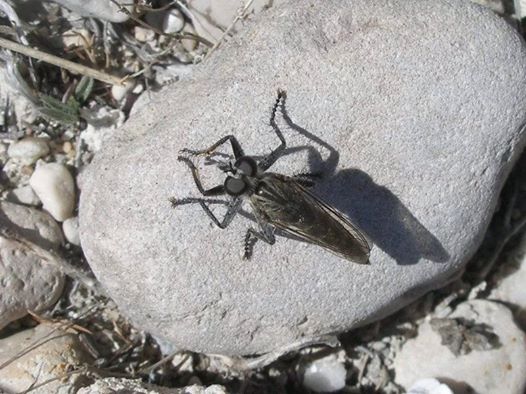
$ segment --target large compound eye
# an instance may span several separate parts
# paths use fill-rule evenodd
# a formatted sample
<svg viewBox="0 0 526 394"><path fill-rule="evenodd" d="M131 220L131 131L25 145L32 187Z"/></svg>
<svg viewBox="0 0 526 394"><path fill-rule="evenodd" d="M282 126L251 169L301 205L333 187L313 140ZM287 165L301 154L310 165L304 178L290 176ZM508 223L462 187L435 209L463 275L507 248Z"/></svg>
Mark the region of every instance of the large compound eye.
<svg viewBox="0 0 526 394"><path fill-rule="evenodd" d="M230 195L235 196L239 196L243 194L247 191L248 187L248 185L241 179L228 176L225 181L224 183L225 191Z"/></svg>
<svg viewBox="0 0 526 394"><path fill-rule="evenodd" d="M257 164L255 160L251 157L249 156L242 156L235 162L234 167L236 168L244 174L248 176L255 176L257 172Z"/></svg>

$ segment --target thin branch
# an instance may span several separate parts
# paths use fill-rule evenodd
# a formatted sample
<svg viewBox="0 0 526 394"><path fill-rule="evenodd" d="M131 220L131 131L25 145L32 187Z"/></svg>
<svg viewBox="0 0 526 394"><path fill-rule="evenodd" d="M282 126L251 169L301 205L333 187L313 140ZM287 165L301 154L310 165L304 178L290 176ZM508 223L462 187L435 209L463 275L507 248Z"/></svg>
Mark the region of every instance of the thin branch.
<svg viewBox="0 0 526 394"><path fill-rule="evenodd" d="M254 0L249 0L245 5L243 8L234 19L227 29L225 30L219 39L208 52L205 57L204 60L208 59L211 54L212 53L217 49L224 40L225 38L230 32L234 27L237 22L241 19L245 17L247 10L249 9L252 4Z"/></svg>
<svg viewBox="0 0 526 394"><path fill-rule="evenodd" d="M56 381L61 381L66 378L70 377L76 374L80 374L88 372L88 368L84 366L77 370L70 371L44 381L36 385L33 385L29 388L19 393L20 394L26 394L42 387ZM37 382L35 380L35 382L33 384Z"/></svg>
<svg viewBox="0 0 526 394"><path fill-rule="evenodd" d="M66 69L72 72L87 76L112 85L123 85L122 78L117 77L88 67L41 51L0 37L0 47L5 48L56 66Z"/></svg>

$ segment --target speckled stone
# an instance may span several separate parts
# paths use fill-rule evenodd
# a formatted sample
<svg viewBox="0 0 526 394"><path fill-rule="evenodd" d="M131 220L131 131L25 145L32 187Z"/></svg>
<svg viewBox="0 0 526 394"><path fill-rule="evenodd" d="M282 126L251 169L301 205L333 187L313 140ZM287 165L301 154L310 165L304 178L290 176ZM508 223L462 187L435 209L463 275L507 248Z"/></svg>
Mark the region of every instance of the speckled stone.
<svg viewBox="0 0 526 394"><path fill-rule="evenodd" d="M359 0L355 1L332 0L321 2L287 2L255 17L252 25L227 43L195 72L192 80L170 85L133 117L97 155L85 177L80 204L80 232L83 249L95 273L119 305L136 324L182 348L213 353L242 354L263 353L306 338L347 330L389 314L433 288L442 286L458 273L479 245L495 207L501 187L526 141L521 128L526 121L526 54L522 40L503 20L483 7L461 0ZM252 261L241 260L243 238L252 221L241 214L225 231L214 227L199 205L171 208L168 198L199 195L187 167L175 159L181 148L204 148L228 133L236 135L247 153L261 157L279 144L268 123L277 88L286 89L288 121L277 115L290 149L271 169L283 174L322 170L325 178L312 190L354 220L374 243L369 265L355 265L316 246L279 236L274 247L258 241ZM225 176L211 166L201 166L207 187L222 181ZM212 207L221 216L223 206Z"/></svg>
<svg viewBox="0 0 526 394"><path fill-rule="evenodd" d="M53 305L61 295L64 284L64 276L56 266L44 260L24 245L12 239L0 237L0 329L4 327L11 322L26 315L28 310L39 312ZM53 249L63 242L62 232L51 216L36 209L6 202L0 202L0 227L9 229L25 239L36 244L43 249Z"/></svg>

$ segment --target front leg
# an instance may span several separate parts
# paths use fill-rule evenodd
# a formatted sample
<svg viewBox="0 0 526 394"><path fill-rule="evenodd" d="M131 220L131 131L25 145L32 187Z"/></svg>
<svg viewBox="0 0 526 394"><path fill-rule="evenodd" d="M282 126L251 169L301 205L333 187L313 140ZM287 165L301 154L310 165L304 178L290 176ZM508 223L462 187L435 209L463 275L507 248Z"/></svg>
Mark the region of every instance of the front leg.
<svg viewBox="0 0 526 394"><path fill-rule="evenodd" d="M244 254L243 259L249 260L253 253L253 249L255 242L259 239L271 245L275 243L274 229L269 224L258 221L261 231L259 232L252 228L248 228L244 241Z"/></svg>
<svg viewBox="0 0 526 394"><path fill-rule="evenodd" d="M205 196L215 196L225 194L224 185L218 185L209 189L204 189L201 180L198 168L195 165L191 160L183 156L179 156L178 161L184 162L190 169L196 186L201 194Z"/></svg>
<svg viewBox="0 0 526 394"><path fill-rule="evenodd" d="M196 198L189 197L181 199L171 198L169 200L173 208L182 205L198 203L213 222L217 226L222 229L225 229L232 221L241 208L242 199L238 198L234 198L228 205L227 211L225 215L221 221L216 217L207 205L211 201L200 198Z"/></svg>
<svg viewBox="0 0 526 394"><path fill-rule="evenodd" d="M282 154L286 147L286 142L284 137L275 120L277 110L281 103L281 109L283 113L283 106L285 105L286 95L286 91L279 89L277 98L271 112L270 124L281 142L279 146L267 156L261 160L261 161L258 165L261 171L265 171L269 169Z"/></svg>
<svg viewBox="0 0 526 394"><path fill-rule="evenodd" d="M236 160L240 157L245 155L241 147L235 136L231 135L227 135L219 140L208 148L201 150L191 150L185 148L181 150L181 153L185 153L189 154L193 156L203 156L201 155L207 156L211 155L216 149L227 141L230 141L234 156Z"/></svg>

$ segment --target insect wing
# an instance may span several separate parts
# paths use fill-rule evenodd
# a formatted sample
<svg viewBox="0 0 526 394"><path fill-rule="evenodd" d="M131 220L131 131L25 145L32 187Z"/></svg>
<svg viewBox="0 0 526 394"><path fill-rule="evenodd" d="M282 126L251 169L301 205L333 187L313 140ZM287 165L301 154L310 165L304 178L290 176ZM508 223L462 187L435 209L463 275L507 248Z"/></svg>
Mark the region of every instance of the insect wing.
<svg viewBox="0 0 526 394"><path fill-rule="evenodd" d="M357 228L341 213L321 200L291 178L277 174L267 173L262 178L262 182L259 190L251 199L253 207L259 217L280 229L296 236L301 239L328 249L334 253L351 261L362 264L368 264L370 246L365 238Z"/></svg>

